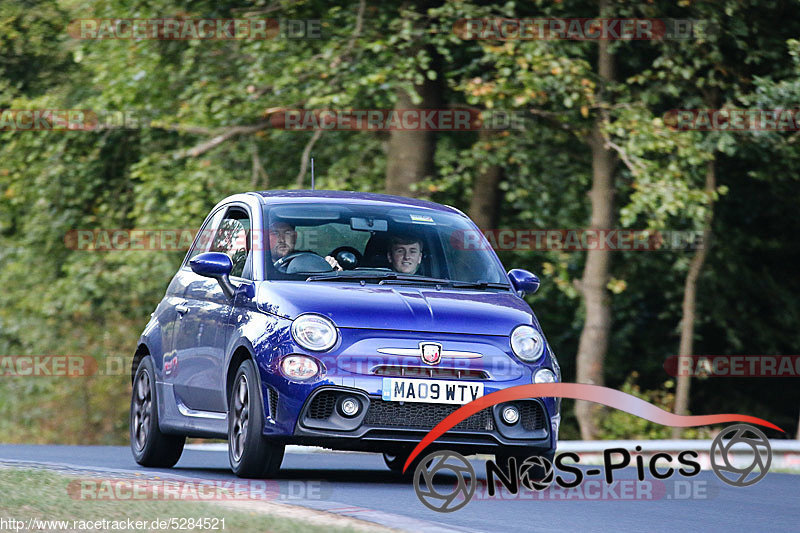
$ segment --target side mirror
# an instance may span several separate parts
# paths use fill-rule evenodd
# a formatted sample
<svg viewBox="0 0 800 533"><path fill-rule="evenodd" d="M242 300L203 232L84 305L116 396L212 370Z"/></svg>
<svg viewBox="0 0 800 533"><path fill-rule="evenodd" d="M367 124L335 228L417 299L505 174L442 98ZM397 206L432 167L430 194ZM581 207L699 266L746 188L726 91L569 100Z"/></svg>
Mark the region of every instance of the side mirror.
<svg viewBox="0 0 800 533"><path fill-rule="evenodd" d="M540 279L534 274L522 269L513 269L508 272L508 276L515 290L521 296L535 293L538 289L540 285Z"/></svg>
<svg viewBox="0 0 800 533"><path fill-rule="evenodd" d="M207 252L198 255L188 262L193 272L201 276L216 279L219 283L223 292L228 298L233 298L235 287L230 281L229 276L233 267L232 262L229 256L223 253L215 252Z"/></svg>

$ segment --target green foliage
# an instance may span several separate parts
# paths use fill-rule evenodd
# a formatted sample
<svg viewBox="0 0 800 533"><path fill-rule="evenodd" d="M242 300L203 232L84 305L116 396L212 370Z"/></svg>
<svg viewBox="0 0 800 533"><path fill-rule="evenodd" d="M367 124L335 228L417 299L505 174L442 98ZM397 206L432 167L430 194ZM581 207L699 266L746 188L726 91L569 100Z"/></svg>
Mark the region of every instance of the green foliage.
<svg viewBox="0 0 800 533"><path fill-rule="evenodd" d="M624 412L616 410L606 410L603 415L600 424L600 439L607 440L623 439L642 440L671 439L671 428L657 424ZM674 408L674 394L675 382L671 379L664 382L660 388L652 390L641 390L640 386L636 383L640 374L634 370L625 380L619 388L621 391L646 401L668 412L672 412ZM683 438L710 438L712 432L707 428L689 428L683 431Z"/></svg>
<svg viewBox="0 0 800 533"><path fill-rule="evenodd" d="M175 2L171 0L7 0L0 3L0 109L84 109L124 112L143 120L137 127L65 132L0 132L0 354L82 354L98 358L131 357L138 335L182 258L181 252L93 252L70 250L64 238L71 229L196 229L211 207L226 195L244 190L297 187L301 155L315 134L266 127L230 137L211 148L190 152L234 127L268 123L279 109L379 109L393 107L399 88L420 100L415 88L425 77L443 82L445 106L519 113L523 128L489 133L437 133L434 176L416 185L416 195L469 210L474 176L494 166L502 170L498 227L524 230L586 227L592 167L586 136L597 117L603 117L605 143L618 154L615 204L618 226L640 229L697 229L703 224L710 200L716 201L711 252L699 282L695 347L698 353L796 353L800 312L796 213L800 156L796 133L768 132L740 133L675 131L663 119L671 108L796 108L800 97L800 27L783 4L767 1L612 3L615 17L707 19L721 31L685 41L613 42L618 81L604 86L597 73L597 42L463 40L452 29L457 19L492 17L595 17L595 2L444 2L429 8L427 3L295 2ZM683 283L690 254L680 251L615 253L608 285L614 319L605 367L607 383L668 406L662 361L677 350ZM96 376L85 379L0 380L0 430L10 441L125 442L128 384L126 376ZM151 18L172 16L221 18L262 17L322 20L322 38L223 41L74 40L64 31L70 20L85 18ZM585 254L539 250L501 252L503 263L542 274L542 289L529 298L561 362L565 380L574 381L576 344L584 318L575 282L581 275ZM387 164L387 133L323 131L313 146L319 188L382 192ZM748 400L755 411L788 427L796 423L799 392L754 381L743 384L708 380L694 384L694 412L746 410ZM612 412L603 423L606 436L657 435L661 431ZM706 163L716 159L720 186L712 199L703 192ZM564 413L562 436L578 435L571 413Z"/></svg>

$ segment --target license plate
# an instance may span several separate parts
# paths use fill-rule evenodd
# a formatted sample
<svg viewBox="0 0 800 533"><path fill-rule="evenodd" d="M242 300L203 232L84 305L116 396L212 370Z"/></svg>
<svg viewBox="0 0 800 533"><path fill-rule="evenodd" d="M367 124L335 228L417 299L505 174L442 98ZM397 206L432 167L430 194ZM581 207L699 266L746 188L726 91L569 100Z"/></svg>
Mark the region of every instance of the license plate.
<svg viewBox="0 0 800 533"><path fill-rule="evenodd" d="M484 395L484 384L480 382L471 382L421 379L389 378L383 378L382 387L382 400L389 401L414 402L448 404L465 404Z"/></svg>

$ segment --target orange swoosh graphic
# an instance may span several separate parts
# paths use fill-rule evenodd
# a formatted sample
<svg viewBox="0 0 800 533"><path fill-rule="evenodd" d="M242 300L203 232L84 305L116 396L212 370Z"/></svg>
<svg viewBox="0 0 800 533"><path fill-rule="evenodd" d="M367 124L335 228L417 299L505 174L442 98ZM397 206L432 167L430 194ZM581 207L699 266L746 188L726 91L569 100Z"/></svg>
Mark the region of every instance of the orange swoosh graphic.
<svg viewBox="0 0 800 533"><path fill-rule="evenodd" d="M595 385L571 383L548 383L540 384L520 385L492 393L466 404L449 415L433 428L426 435L410 454L403 468L404 473L416 457L430 444L457 424L483 409L505 402L521 399L541 397L558 397L589 401L617 409L665 426L678 427L693 427L720 423L735 422L751 423L785 432L781 428L765 420L753 416L736 414L701 415L691 416L673 414L632 395L613 389Z"/></svg>

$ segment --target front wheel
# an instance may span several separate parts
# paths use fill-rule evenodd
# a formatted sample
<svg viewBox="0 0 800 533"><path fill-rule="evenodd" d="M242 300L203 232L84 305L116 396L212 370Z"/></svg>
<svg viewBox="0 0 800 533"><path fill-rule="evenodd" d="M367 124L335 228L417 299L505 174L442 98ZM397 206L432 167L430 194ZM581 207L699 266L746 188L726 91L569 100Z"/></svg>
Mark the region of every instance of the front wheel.
<svg viewBox="0 0 800 533"><path fill-rule="evenodd" d="M271 442L263 436L264 414L262 395L259 389L255 364L249 359L242 362L236 374L229 404L228 421L228 441L229 459L232 470L237 476L245 478L263 478L272 476L279 470L286 447Z"/></svg>
<svg viewBox="0 0 800 533"><path fill-rule="evenodd" d="M394 453L383 453L383 458L386 465L392 472L409 476L413 475L416 468L422 458L421 456L417 456L404 474L403 473L403 468L407 459L411 452L411 449L409 449Z"/></svg>
<svg viewBox="0 0 800 533"><path fill-rule="evenodd" d="M158 408L154 367L151 356L147 356L142 359L135 375L133 386L129 421L131 450L137 463L143 466L152 467L170 468L176 464L180 458L184 447L186 436L166 435L160 431L158 420Z"/></svg>
<svg viewBox="0 0 800 533"><path fill-rule="evenodd" d="M401 473L407 456L405 455L396 455L385 453L383 453L383 458L386 465L392 472Z"/></svg>

